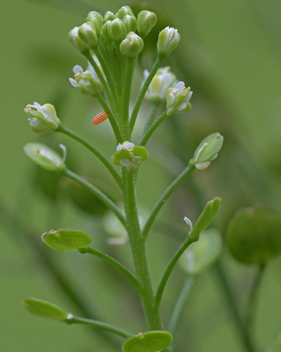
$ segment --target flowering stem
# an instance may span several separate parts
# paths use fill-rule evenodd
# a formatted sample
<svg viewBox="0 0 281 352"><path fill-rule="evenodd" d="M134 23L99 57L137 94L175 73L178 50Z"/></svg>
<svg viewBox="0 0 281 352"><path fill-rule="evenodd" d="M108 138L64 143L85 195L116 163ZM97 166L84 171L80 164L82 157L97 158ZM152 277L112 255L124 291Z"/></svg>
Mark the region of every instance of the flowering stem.
<svg viewBox="0 0 281 352"><path fill-rule="evenodd" d="M142 137L139 142L139 145L145 146L149 139L157 128L167 117L166 111L161 115L160 115L157 119L146 132Z"/></svg>
<svg viewBox="0 0 281 352"><path fill-rule="evenodd" d="M186 280L175 305L171 318L168 330L172 335L174 334L175 330L177 324L188 296L195 284L197 280L197 276L188 276Z"/></svg>
<svg viewBox="0 0 281 352"><path fill-rule="evenodd" d="M158 55L156 60L151 70L142 87L134 107L130 120L130 129L132 133L138 113L146 92L151 82L162 62L164 58L164 57Z"/></svg>
<svg viewBox="0 0 281 352"><path fill-rule="evenodd" d="M123 174L126 181L126 190L124 190L125 195L124 199L127 223L127 228L137 277L140 283L141 287L140 293L145 313L150 329L155 330L162 330L162 325L158 311L155 309L152 285L147 260L145 244L143 237L141 236L141 232L139 224L136 200L135 185L135 175L124 169Z"/></svg>
<svg viewBox="0 0 281 352"><path fill-rule="evenodd" d="M99 158L100 160L105 166L114 178L120 187L121 185L121 178L119 174L111 163L99 150L86 140L62 125L60 125L57 129L56 131L59 132L63 133L67 135L77 141L83 145Z"/></svg>
<svg viewBox="0 0 281 352"><path fill-rule="evenodd" d="M131 89L133 76L137 57L133 59L127 58L126 59L126 63L127 63L126 67L127 67L125 78L125 82L124 91L125 92L123 100L123 119L124 121L128 121L129 117L129 105L131 93Z"/></svg>
<svg viewBox="0 0 281 352"><path fill-rule="evenodd" d="M119 128L117 124L113 114L107 103L104 99L101 94L97 94L95 97L97 99L104 110L104 111L109 113L109 118L108 116L111 125L114 132L117 143L121 143L122 141L122 139Z"/></svg>
<svg viewBox="0 0 281 352"><path fill-rule="evenodd" d="M111 202L113 201L107 197L104 193L87 181L70 170L66 167L60 172L64 175L86 188L96 196L113 212L123 225L126 229L126 221L123 215L118 208L115 203Z"/></svg>
<svg viewBox="0 0 281 352"><path fill-rule="evenodd" d="M182 172L171 184L165 191L159 199L153 209L143 229L142 234L143 238L146 239L150 229L158 213L163 205L174 190L183 180L186 177L193 171L195 170L195 168L194 163L189 163L189 164Z"/></svg>
<svg viewBox="0 0 281 352"><path fill-rule="evenodd" d="M143 138L145 134L152 124L158 109L161 103L162 102L151 101L149 107L148 115L147 116L143 130L141 137L141 139Z"/></svg>
<svg viewBox="0 0 281 352"><path fill-rule="evenodd" d="M183 253L188 247L188 246L196 240L192 239L188 236L186 240L185 240L177 251L174 255L169 263L166 268L163 274L159 284L158 287L155 297L155 306L158 311L163 292L171 273L175 265L180 257Z"/></svg>
<svg viewBox="0 0 281 352"><path fill-rule="evenodd" d="M78 251L83 254L88 253L94 255L103 259L112 265L125 275L131 282L136 288L138 290L140 290L140 285L138 280L134 274L122 264L118 261L110 256L94 248L88 247L87 248L79 249Z"/></svg>
<svg viewBox="0 0 281 352"><path fill-rule="evenodd" d="M118 328L112 325L98 321L89 319L82 318L74 316L72 317L67 319L66 322L69 324L74 324L78 323L79 324L83 324L87 325L100 329L108 331L123 337L127 338L131 336L132 336L132 334L124 330Z"/></svg>

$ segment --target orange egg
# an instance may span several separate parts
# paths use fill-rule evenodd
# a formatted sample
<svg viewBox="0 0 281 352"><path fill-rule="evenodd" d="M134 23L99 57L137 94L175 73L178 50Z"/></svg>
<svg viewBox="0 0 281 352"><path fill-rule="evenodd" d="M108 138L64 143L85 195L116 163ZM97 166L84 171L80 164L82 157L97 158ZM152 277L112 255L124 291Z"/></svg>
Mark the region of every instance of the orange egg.
<svg viewBox="0 0 281 352"><path fill-rule="evenodd" d="M107 112L104 111L95 116L93 120L92 119L92 124L96 125L101 123L107 119L109 115Z"/></svg>

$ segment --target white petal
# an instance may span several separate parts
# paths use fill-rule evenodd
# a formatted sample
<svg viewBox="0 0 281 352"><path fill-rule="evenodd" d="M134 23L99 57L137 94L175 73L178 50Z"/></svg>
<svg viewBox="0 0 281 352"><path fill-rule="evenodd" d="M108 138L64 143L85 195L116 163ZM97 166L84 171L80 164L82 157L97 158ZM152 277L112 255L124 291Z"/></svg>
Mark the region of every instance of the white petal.
<svg viewBox="0 0 281 352"><path fill-rule="evenodd" d="M73 68L74 75L75 74L79 73L79 72L81 69L83 73L83 68L81 66L77 65L76 64Z"/></svg>
<svg viewBox="0 0 281 352"><path fill-rule="evenodd" d="M175 99L175 97L172 92L168 95L170 96L170 100L169 105L172 105Z"/></svg>
<svg viewBox="0 0 281 352"><path fill-rule="evenodd" d="M206 162L204 163L196 163L195 165L196 169L201 170L203 170L207 168L210 164L210 162Z"/></svg>
<svg viewBox="0 0 281 352"><path fill-rule="evenodd" d="M125 166L126 167L130 165L132 163L127 159L124 158L120 160L121 165Z"/></svg>
<svg viewBox="0 0 281 352"><path fill-rule="evenodd" d="M185 83L182 81L178 82L175 86L175 89L183 89L185 87Z"/></svg>
<svg viewBox="0 0 281 352"><path fill-rule="evenodd" d="M193 225L190 219L185 216L183 220L189 225L191 230L192 230L193 226Z"/></svg>
<svg viewBox="0 0 281 352"><path fill-rule="evenodd" d="M125 145L125 149L129 150L127 151L132 151L134 148L134 144L132 143L126 143Z"/></svg>
<svg viewBox="0 0 281 352"><path fill-rule="evenodd" d="M116 148L117 151L123 150L123 148L120 142Z"/></svg>
<svg viewBox="0 0 281 352"><path fill-rule="evenodd" d="M69 80L72 86L77 87L79 87L79 84L76 82L77 81L72 78L69 78Z"/></svg>
<svg viewBox="0 0 281 352"><path fill-rule="evenodd" d="M177 110L179 111L183 110L186 106L188 104L185 103L181 103L183 104L178 105Z"/></svg>

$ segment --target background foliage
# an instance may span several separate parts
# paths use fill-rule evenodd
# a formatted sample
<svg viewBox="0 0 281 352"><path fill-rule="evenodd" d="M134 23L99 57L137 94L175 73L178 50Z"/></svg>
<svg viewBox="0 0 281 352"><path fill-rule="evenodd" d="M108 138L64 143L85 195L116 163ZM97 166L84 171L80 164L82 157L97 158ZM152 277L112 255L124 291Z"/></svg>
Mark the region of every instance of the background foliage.
<svg viewBox="0 0 281 352"><path fill-rule="evenodd" d="M205 197L200 200L190 188L190 179L173 195L161 213L160 218L149 240L150 261L154 263L153 278L156 283L166 263L178 244L177 237L185 227L182 220L185 215L195 220L202 204L215 196L220 196L223 202L215 223L224 236L228 220L239 207L260 203L281 211L281 192L280 175L281 169L280 146L281 69L280 26L281 5L274 1L238 0L234 2L197 0L182 0L174 2L168 0L144 2L57 0L40 1L12 0L2 5L1 20L1 50L2 64L1 107L2 117L0 147L1 154L0 229L1 240L0 257L1 290L0 297L1 325L0 338L3 351L94 351L104 352L103 339L91 330L78 326L65 326L28 315L20 305L21 298L30 295L56 303L64 309L75 312L77 308L67 299L46 268L42 266L34 247L42 251L40 234L55 227L80 228L92 234L95 246L102 248L107 247L101 223L70 204L62 190L59 197L47 198L38 186L38 180L44 178L23 154L22 147L28 142L39 141L57 146L60 141L68 147L69 160L75 168L82 168L84 174L96 178L110 189L112 180L106 178L104 168L78 145L61 136L38 136L32 133L22 111L26 104L35 101L54 104L63 123L98 145L109 156L116 146L106 123L95 127L91 126L91 119L100 109L70 86L68 77L72 77L72 67L76 64L86 64L67 39L68 30L81 23L90 10L115 12L121 5L142 6L156 12L162 29L169 24L179 29L183 41L167 62L195 93L192 99L193 110L187 115L179 115L167 120L158 131L157 140L147 145L152 155L139 174L140 200L145 207L151 208L166 185L181 168L182 160L189 160L198 142L208 134L219 130L225 137L224 146L217 161L203 173L195 172L192 183ZM65 278L73 277L86 302L96 302L95 314L107 316L105 309L111 313L111 324L119 324L122 316L122 327L141 331L143 323L137 300L130 285L105 263L73 253L51 253ZM177 336L185 347L184 351L203 352L242 350L217 281L216 270L211 270L199 280L186 307ZM281 304L280 300L281 284L280 271L281 259L277 258L268 265L259 294L255 331L259 347L267 345L280 328ZM222 259L225 270L231 275L233 288L242 310L256 269L239 264L225 251ZM173 301L179 290L184 274L178 268L172 276L173 285L168 285L165 297L167 309L163 312L164 320L170 315ZM113 255L126 261L128 247L109 247ZM150 51L140 62L146 68L151 66ZM134 90L138 91L142 73L140 69L135 78ZM179 147L178 139L183 139L184 147Z"/></svg>

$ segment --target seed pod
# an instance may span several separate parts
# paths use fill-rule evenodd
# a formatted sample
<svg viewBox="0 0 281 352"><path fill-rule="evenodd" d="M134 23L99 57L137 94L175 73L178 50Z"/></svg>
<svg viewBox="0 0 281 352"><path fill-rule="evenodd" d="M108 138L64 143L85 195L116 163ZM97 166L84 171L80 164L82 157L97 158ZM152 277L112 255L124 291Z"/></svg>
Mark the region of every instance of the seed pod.
<svg viewBox="0 0 281 352"><path fill-rule="evenodd" d="M168 347L172 343L173 339L172 334L166 331L149 331L144 333L140 333L137 335L133 336L125 341L122 347L123 352L154 352L161 351Z"/></svg>
<svg viewBox="0 0 281 352"><path fill-rule="evenodd" d="M65 321L67 317L67 313L66 313L59 307L51 303L41 300L30 297L29 297L22 299L22 303L25 308L30 312L36 315L53 318L54 319L62 321Z"/></svg>
<svg viewBox="0 0 281 352"><path fill-rule="evenodd" d="M52 230L43 234L42 237L43 242L50 247L57 250L64 251L77 250L81 248L86 248L91 244L92 240L91 236L83 231L79 230L61 229L56 231Z"/></svg>
<svg viewBox="0 0 281 352"><path fill-rule="evenodd" d="M92 124L96 125L99 124L103 122L108 118L109 114L106 112L104 111L95 116L93 120L92 119Z"/></svg>

